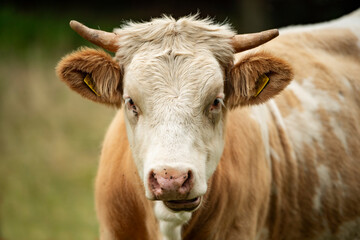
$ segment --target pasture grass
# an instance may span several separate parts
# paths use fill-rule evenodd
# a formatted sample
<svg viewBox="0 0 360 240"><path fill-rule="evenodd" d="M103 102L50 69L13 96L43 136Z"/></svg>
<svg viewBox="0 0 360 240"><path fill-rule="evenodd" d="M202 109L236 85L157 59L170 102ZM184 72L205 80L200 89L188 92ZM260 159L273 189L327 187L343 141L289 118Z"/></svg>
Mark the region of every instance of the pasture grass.
<svg viewBox="0 0 360 240"><path fill-rule="evenodd" d="M115 110L88 101L71 91L55 77L54 67L61 56L81 45L81 40L74 40L76 36L69 28L67 19L56 20L50 17L45 19L20 15L10 9L1 9L0 14L0 239L11 240L42 240L85 239L90 240L98 238L98 228L94 207L93 187L103 135L114 114Z"/></svg>

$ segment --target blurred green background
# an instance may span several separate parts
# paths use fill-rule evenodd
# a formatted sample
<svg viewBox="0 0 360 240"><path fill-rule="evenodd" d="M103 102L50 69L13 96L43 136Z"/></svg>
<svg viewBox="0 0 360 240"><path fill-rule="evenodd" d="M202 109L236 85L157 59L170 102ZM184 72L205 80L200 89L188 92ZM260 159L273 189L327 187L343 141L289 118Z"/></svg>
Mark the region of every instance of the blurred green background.
<svg viewBox="0 0 360 240"><path fill-rule="evenodd" d="M177 17L200 11L202 17L211 16L221 22L228 21L240 32L251 32L294 24L312 23L337 18L358 8L360 4L357 0L278 0L168 1L97 1L66 1L56 2L6 1L0 2L0 239L11 240L66 240L98 239L98 227L94 209L93 186L103 135L116 110L85 100L70 90L56 78L54 71L57 61L65 54L83 45L93 46L76 35L68 26L69 20L76 19L91 27L109 31L118 26L125 20L148 20L152 17L157 17L164 13Z"/></svg>

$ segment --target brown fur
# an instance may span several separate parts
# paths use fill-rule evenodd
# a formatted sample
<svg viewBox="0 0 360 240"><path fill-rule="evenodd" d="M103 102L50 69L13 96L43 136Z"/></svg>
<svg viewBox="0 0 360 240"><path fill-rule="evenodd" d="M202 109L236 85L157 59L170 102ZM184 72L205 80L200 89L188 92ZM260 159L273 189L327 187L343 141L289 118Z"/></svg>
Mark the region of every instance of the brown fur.
<svg viewBox="0 0 360 240"><path fill-rule="evenodd" d="M269 167L264 160L263 144L257 140L246 142L240 149L235 145L241 137L250 138L257 134L261 139L258 126L247 117L246 110L242 112L233 112L230 117L242 120L227 127L226 148L217 170L209 182L209 189L204 198L204 202L201 208L196 211L189 224L185 226L183 235L184 239L239 239L241 235L246 239L251 239L255 237L255 233L264 225L268 208L270 183ZM152 213L151 202L145 198L144 191L131 156L126 137L122 113L119 112L109 129L105 141L96 183L97 212L101 224L112 230L117 239L158 239L157 224ZM239 161L237 156L249 156ZM121 131L124 135L112 134ZM249 121L250 125L242 124Z"/></svg>
<svg viewBox="0 0 360 240"><path fill-rule="evenodd" d="M152 207L152 202L146 199L143 185L139 177L131 155L126 135L125 127L122 113L120 111L109 128L104 142L101 157L96 183L96 205L98 216L100 223L100 232L109 231L118 239L132 239L136 240L159 239L158 225L155 219Z"/></svg>
<svg viewBox="0 0 360 240"><path fill-rule="evenodd" d="M267 53L263 52L258 52L241 56L237 63L230 71L228 81L226 81L225 92L226 96L230 96L226 100L227 107L231 109L235 108L239 106L257 104L263 103L279 93L289 84L293 76L291 68L286 62ZM266 87L255 98L256 90L256 82L262 74L266 74L270 79Z"/></svg>
<svg viewBox="0 0 360 240"><path fill-rule="evenodd" d="M359 163L351 162L359 155L358 144L359 129L353 124L358 120L350 118L344 119L344 115L337 115L338 121L342 121L355 138L349 139L349 146L353 156L348 156L341 147L330 129L324 128L324 138L327 151L322 150L316 142L301 151L301 156L293 153L295 149L285 131L276 122L275 115L268 125L270 145L278 156L271 155L271 169L266 163L258 125L249 116L249 108L242 108L227 113L226 142L223 156L215 173L209 181L209 188L204 198L204 202L200 209L195 212L189 223L184 226L183 239L254 239L257 233L263 228L268 230L268 238L273 240L282 239L300 240L305 239L315 239L329 228L332 234L337 234L343 224L360 216L359 207L360 185L355 176L359 176ZM133 164L125 136L121 135L121 140L112 132L121 132L125 134L122 117L120 113L112 124L122 128L122 131L110 128L105 143L97 181L97 208L101 224L111 228L119 239L141 239L158 239L159 235L156 221L151 212L151 203L144 197L143 189ZM320 184L316 168L319 163L326 163L330 169L333 182L323 195L321 212L313 210L313 199L316 187ZM301 112L306 111L292 91L289 90L277 97L276 101L281 111L289 112L293 110ZM288 40L284 37L272 43L280 48L270 47L271 51L276 51L286 59L297 59L297 52L291 52L292 47L285 47ZM336 171L340 173L345 184L350 188L345 195L344 189L336 184ZM309 68L319 79L323 79L322 69ZM348 67L348 76L355 76L358 69L353 68L353 62ZM104 179L111 183L105 193L100 183ZM303 68L296 66L295 77L304 74ZM328 113L323 112L321 120L326 126ZM130 211L137 214L119 218ZM358 116L357 107L353 106L352 111ZM353 95L343 92L350 99L355 99ZM330 58L324 58L318 61L324 63ZM327 91L336 91L336 85ZM343 239L341 235L330 239ZM347 117L349 108L344 106ZM108 174L119 170L116 175ZM327 67L326 71L331 71L332 67ZM125 183L126 187L116 187ZM136 232L134 226L140 226ZM132 186L135 181L138 187ZM141 218L147 219L140 223ZM353 100L348 100L351 106ZM150 233L149 228L155 232ZM356 70L351 74L351 69ZM110 218L105 222L104 218ZM124 152L128 154L123 157Z"/></svg>
<svg viewBox="0 0 360 240"><path fill-rule="evenodd" d="M210 179L208 189L202 205L193 215L189 223L183 226L183 239L255 239L259 236L263 239L279 240L329 239L336 240L360 238L358 227L343 231L345 225L360 219L360 149L360 108L359 85L360 67L360 51L357 45L358 39L349 31L328 30L284 35L266 45L259 50L238 55L239 59L230 72L230 77L226 83L226 102L225 149L216 171ZM145 198L144 189L134 164L126 134L123 114L120 110L109 129L104 142L96 183L96 206L101 228L101 237L112 236L116 239L160 239L159 227L153 212L153 203ZM308 129L298 129L311 137L301 148L289 133L290 129L301 128L301 116L309 110L301 102L301 96L292 90L286 90L274 99L285 123L285 129L268 102L263 109L268 119L257 119L264 122L258 122L251 117L251 109L243 105L262 103L280 92L289 82L293 72L296 83L303 84L310 77L314 78L314 88L329 96L328 100L334 100L341 104L340 110L326 109L326 101L310 114L321 123L320 132L322 142L317 141ZM83 74L87 70L71 67L73 59L78 60L78 55L74 54L65 58L58 68L58 75L70 86L84 96L96 101L100 101L82 82ZM94 50L92 53L103 62L109 63L119 76L118 80L112 89L121 89L121 71L109 57ZM263 73L269 74L271 80L267 86L257 97L253 97L256 80ZM342 142L331 125L331 118L341 127L345 134L346 147ZM324 182L319 171L320 166L327 167L330 181ZM260 123L266 123L269 142L263 142ZM319 198L320 208L314 210L314 198L320 189L321 193ZM287 118L295 113L300 118L288 123ZM269 160L265 154L266 143L271 147ZM349 81L350 89L344 86L342 79ZM84 65L81 59L75 66ZM72 70L75 78L68 77ZM283 60L273 57L273 55L280 56ZM233 111L227 110L242 106ZM92 59L89 55L86 59Z"/></svg>
<svg viewBox="0 0 360 240"><path fill-rule="evenodd" d="M294 145L286 134L279 135L283 130L275 126L270 128L270 142L271 146L281 158L287 161L273 161L272 168L273 184L276 189L277 194L272 194L269 217L269 225L272 230L271 239L282 239L286 235L288 239L315 239L328 230L333 236L324 239L355 239L359 238L359 232L355 229L344 235L338 235L343 224L356 220L360 215L360 184L356 176L360 176L359 148L360 144L359 114L360 98L358 92L360 69L360 50L357 45L359 40L347 29L334 29L332 30L319 30L302 34L294 33L283 35L263 48L276 52L289 62L297 62L293 65L295 80L302 84L310 77L314 80L314 94L320 94L320 90L328 95L332 101L337 101L341 106L340 111L326 110L321 106L317 112L313 113L314 118L321 122L322 129L320 129L325 149L314 139L302 149L293 149ZM296 111L300 117L307 110L298 99L302 97L291 90L286 90L279 97L275 98L278 107L284 119ZM320 165L328 168L331 181L326 183L326 187L322 186L321 205L319 212L313 208L313 199L320 184L320 177L316 170ZM346 151L330 125L330 118L334 118L336 123L340 125L346 136L348 152ZM289 153L287 157L283 153L286 149L296 152L293 156ZM344 80L348 81L351 87L349 90L346 86ZM287 128L296 127L295 122ZM287 145L279 144L278 139ZM345 104L340 101L342 97ZM299 131L307 131L306 128Z"/></svg>
<svg viewBox="0 0 360 240"><path fill-rule="evenodd" d="M110 55L101 50L97 50L88 48L83 48L65 56L59 63L56 68L56 72L59 78L64 82L72 89L84 97L93 101L115 106L120 108L122 97L122 72L119 64L114 61ZM83 81L87 74L90 74L95 83L95 89L101 96L97 96Z"/></svg>
<svg viewBox="0 0 360 240"><path fill-rule="evenodd" d="M271 177L269 173L269 167L266 163L263 148L259 126L249 116L248 109L243 109L242 111L230 112L228 118L226 130L226 139L224 152L218 167L216 171L210 180L209 189L205 196L204 204L193 216L189 224L185 226L183 234L184 239L255 239L256 232L260 231L265 221L268 209ZM243 141L240 139L249 139L249 141ZM237 121L232 121L229 119L237 119ZM239 161L239 156L242 156L241 161ZM238 143L242 142L241 147Z"/></svg>

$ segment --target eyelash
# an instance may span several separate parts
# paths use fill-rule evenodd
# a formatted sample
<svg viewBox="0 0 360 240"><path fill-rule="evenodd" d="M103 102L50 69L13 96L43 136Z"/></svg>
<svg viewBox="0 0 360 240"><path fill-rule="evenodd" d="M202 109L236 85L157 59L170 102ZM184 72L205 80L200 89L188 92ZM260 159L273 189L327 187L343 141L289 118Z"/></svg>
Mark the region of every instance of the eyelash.
<svg viewBox="0 0 360 240"><path fill-rule="evenodd" d="M223 100L224 99L219 97L217 98L216 98L210 107L210 111L215 111L221 109L221 106L225 106ZM125 99L125 105L127 105L129 111L130 110L135 114L133 115L138 116L138 110L133 100L129 97Z"/></svg>
<svg viewBox="0 0 360 240"><path fill-rule="evenodd" d="M138 116L138 110L135 104L131 98L129 97L125 99L125 105L127 105L129 111L130 110L136 115L134 116Z"/></svg>

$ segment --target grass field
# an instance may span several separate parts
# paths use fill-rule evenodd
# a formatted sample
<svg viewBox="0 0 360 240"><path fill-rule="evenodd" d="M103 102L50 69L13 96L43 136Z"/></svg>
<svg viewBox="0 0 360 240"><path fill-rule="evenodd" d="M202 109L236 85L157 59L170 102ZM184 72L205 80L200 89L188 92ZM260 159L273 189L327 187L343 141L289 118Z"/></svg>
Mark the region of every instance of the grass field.
<svg viewBox="0 0 360 240"><path fill-rule="evenodd" d="M50 17L28 16L19 15L11 9L0 9L0 182L0 239L11 240L45 240L98 239L98 228L94 208L93 187L102 138L115 110L85 100L70 90L56 78L54 71L57 62L62 55L79 46L83 42L68 28L68 19L56 20Z"/></svg>

